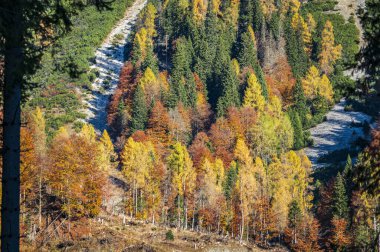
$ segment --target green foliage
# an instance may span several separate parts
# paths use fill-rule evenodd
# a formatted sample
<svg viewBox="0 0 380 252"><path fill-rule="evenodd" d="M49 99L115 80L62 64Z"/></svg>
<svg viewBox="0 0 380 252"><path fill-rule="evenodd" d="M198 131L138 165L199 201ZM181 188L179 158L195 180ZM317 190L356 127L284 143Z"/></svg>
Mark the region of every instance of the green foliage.
<svg viewBox="0 0 380 252"><path fill-rule="evenodd" d="M172 77L170 85L171 93L172 97L170 103L172 108L180 101L186 106L190 107L194 107L196 103L196 90L194 78L193 74L191 70L192 66L193 53L193 49L191 41L181 37L176 42L176 49L172 60L173 66L171 74Z"/></svg>
<svg viewBox="0 0 380 252"><path fill-rule="evenodd" d="M236 73L231 63L230 63L224 72L222 80L222 96L219 98L217 106L217 114L219 117L225 115L226 112L229 107L239 107L241 104L241 100L239 92L239 82L237 78Z"/></svg>
<svg viewBox="0 0 380 252"><path fill-rule="evenodd" d="M301 149L301 148L305 147L305 140L302 125L302 123L298 113L296 110L291 109L288 113L291 121L294 132L294 143L293 148L297 150Z"/></svg>
<svg viewBox="0 0 380 252"><path fill-rule="evenodd" d="M174 239L174 235L172 231L173 230L170 230L166 232L165 235L166 240L168 240L173 241Z"/></svg>
<svg viewBox="0 0 380 252"><path fill-rule="evenodd" d="M306 73L309 67L309 60L307 55L304 49L304 44L300 30L294 30L291 25L291 17L287 17L284 22L285 22L285 28L284 26L286 45L286 50L288 58L289 63L292 68L293 75L298 78L303 77Z"/></svg>
<svg viewBox="0 0 380 252"><path fill-rule="evenodd" d="M236 163L231 163L230 169L228 171L225 177L225 181L223 183L223 188L226 199L230 200L232 195L232 192L235 186L237 179L238 169L237 171Z"/></svg>
<svg viewBox="0 0 380 252"><path fill-rule="evenodd" d="M361 56L363 60L362 69L366 70L367 76L366 84L362 87L364 92L368 92L369 86L370 83L378 81L380 77L380 44L379 46L380 28L379 26L380 22L380 0L365 0L365 9L361 9L359 13L364 32L364 38L366 41L366 45L363 50Z"/></svg>
<svg viewBox="0 0 380 252"><path fill-rule="evenodd" d="M297 228L302 219L302 214L301 209L298 202L294 200L290 203L288 217L289 224L288 224L290 228Z"/></svg>
<svg viewBox="0 0 380 252"><path fill-rule="evenodd" d="M97 73L89 70L89 65L94 59L94 54L96 47L100 45L104 38L115 24L124 14L126 9L133 1L116 0L112 2L111 8L99 12L95 6L88 6L81 9L78 14L72 17L71 21L73 25L70 31L66 34L58 39L47 51L42 58L39 69L33 76L31 76L29 81L37 84L39 88L35 89L32 95L32 99L27 103L27 108L33 108L38 105L45 110L48 132L53 131L66 124L71 123L78 119L86 117L78 110L83 108L75 89L82 88L84 92L89 88L91 81L93 81Z"/></svg>
<svg viewBox="0 0 380 252"><path fill-rule="evenodd" d="M293 91L294 103L294 110L297 111L298 114L300 118L303 128L308 128L309 126L308 118L307 117L310 112L307 106L306 99L301 82L299 81L297 81L295 87Z"/></svg>
<svg viewBox="0 0 380 252"><path fill-rule="evenodd" d="M248 31L241 35L241 41L239 45L239 47L238 60L241 67L251 67L253 68L258 79L261 85L262 91L263 96L267 99L268 99L268 92L265 80L264 74L258 61L257 57L257 53L253 39L249 33Z"/></svg>
<svg viewBox="0 0 380 252"><path fill-rule="evenodd" d="M145 95L141 85L138 85L134 95L132 107L131 133L132 131L132 133L138 130L144 130L146 126L148 119L148 110L146 104Z"/></svg>
<svg viewBox="0 0 380 252"><path fill-rule="evenodd" d="M335 217L341 218L348 219L349 210L348 205L348 198L345 186L345 182L343 176L339 173L338 172L334 185L334 190L332 198L333 205L332 206L332 212Z"/></svg>

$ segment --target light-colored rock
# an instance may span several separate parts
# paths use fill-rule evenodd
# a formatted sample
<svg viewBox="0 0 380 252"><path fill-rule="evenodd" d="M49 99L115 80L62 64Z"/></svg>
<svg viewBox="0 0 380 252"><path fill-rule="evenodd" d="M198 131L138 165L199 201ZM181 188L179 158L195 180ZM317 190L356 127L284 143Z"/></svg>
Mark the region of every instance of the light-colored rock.
<svg viewBox="0 0 380 252"><path fill-rule="evenodd" d="M312 139L314 140L313 146L304 149L306 154L312 162L314 168L322 167L326 164L320 162L320 158L331 152L350 148L352 143L360 137L368 137L364 135L363 128L359 125L366 121L370 124L371 120L370 116L360 112L345 111L344 108L347 102L343 99L335 105L331 111L326 114L326 121L310 129Z"/></svg>

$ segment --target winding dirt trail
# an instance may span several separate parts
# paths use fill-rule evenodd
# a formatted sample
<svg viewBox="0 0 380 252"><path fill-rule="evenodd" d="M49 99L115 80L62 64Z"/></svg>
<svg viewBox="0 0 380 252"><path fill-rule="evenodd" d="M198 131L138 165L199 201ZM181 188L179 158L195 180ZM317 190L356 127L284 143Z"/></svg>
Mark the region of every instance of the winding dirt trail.
<svg viewBox="0 0 380 252"><path fill-rule="evenodd" d="M84 103L86 107L85 113L87 116L86 121L94 125L95 129L100 132L107 128L107 121L106 123L107 114L106 110L110 95L112 95L119 81L119 75L125 59L124 58L125 45L131 33L139 12L143 9L147 2L147 0L136 0L130 8L126 12L124 18L120 20L110 33L101 46L96 50L95 57L95 64L91 66L91 69L95 69L98 71L99 75L92 84L92 93Z"/></svg>

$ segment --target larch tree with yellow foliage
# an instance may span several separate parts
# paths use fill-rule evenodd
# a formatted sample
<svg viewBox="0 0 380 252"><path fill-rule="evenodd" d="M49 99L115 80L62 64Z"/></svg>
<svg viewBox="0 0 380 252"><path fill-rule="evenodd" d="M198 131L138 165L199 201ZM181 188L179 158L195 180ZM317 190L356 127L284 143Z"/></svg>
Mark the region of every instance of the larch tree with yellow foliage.
<svg viewBox="0 0 380 252"><path fill-rule="evenodd" d="M193 16L195 20L195 21L200 22L204 20L207 10L207 1L203 0L193 0L192 3L192 10Z"/></svg>
<svg viewBox="0 0 380 252"><path fill-rule="evenodd" d="M322 33L321 50L319 57L319 63L321 68L324 73L328 75L329 74L333 71L333 67L336 61L341 58L342 48L341 44L337 45L336 46L335 41L333 27L332 23L328 20L325 25Z"/></svg>
<svg viewBox="0 0 380 252"><path fill-rule="evenodd" d="M39 209L38 207L39 215L39 225L41 228L42 220L42 188L46 164L46 153L47 155L46 140L47 138L45 130L46 130L46 125L44 116L41 109L38 106L32 113L30 119L30 127L33 138L33 141L36 154L38 174L38 193Z"/></svg>
<svg viewBox="0 0 380 252"><path fill-rule="evenodd" d="M247 83L247 87L244 94L243 105L245 107L250 107L255 109L259 112L261 112L264 110L266 102L264 96L262 95L262 91L261 86L257 79L255 74L251 73L248 77Z"/></svg>
<svg viewBox="0 0 380 252"><path fill-rule="evenodd" d="M169 174L171 181L173 191L176 195L177 201L177 217L178 227L181 227L183 223L183 228L187 230L188 220L188 208L189 198L195 188L196 172L189 154L185 146L178 142L176 142L173 146L170 154L167 159L167 162L169 170Z"/></svg>
<svg viewBox="0 0 380 252"><path fill-rule="evenodd" d="M250 154L250 152L246 144L243 139L238 139L236 145L234 153L235 160L237 164L238 168L238 177L236 187L239 193L240 207L241 216L240 231L240 240L244 239L243 238L245 228L248 234L249 218L250 212L254 203L255 197L258 190L258 185L255 177L253 160Z"/></svg>
<svg viewBox="0 0 380 252"><path fill-rule="evenodd" d="M144 191L147 184L149 183L151 172L154 168L155 164L155 152L152 144L147 144L140 142L136 142L130 137L124 147L121 154L121 161L122 171L131 186L131 195L130 200L128 206L130 214L136 217L146 218L146 212L144 208L146 195L144 195Z"/></svg>
<svg viewBox="0 0 380 252"><path fill-rule="evenodd" d="M312 99L316 98L319 95L323 97L328 101L331 102L333 98L333 90L332 85L329 80L326 74L323 74L321 78L319 70L315 66L311 66L306 76L302 81L302 83L305 95L307 98Z"/></svg>

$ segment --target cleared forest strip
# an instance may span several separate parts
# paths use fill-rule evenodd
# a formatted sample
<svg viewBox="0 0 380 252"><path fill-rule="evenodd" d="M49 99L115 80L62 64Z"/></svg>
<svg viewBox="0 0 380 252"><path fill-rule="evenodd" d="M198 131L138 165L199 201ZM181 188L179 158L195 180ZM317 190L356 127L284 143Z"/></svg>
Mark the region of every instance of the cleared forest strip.
<svg viewBox="0 0 380 252"><path fill-rule="evenodd" d="M87 116L87 121L94 125L95 129L100 132L107 128L106 119L107 114L106 109L110 97L117 85L121 68L124 63L124 57L125 45L132 31L139 12L143 9L147 2L146 0L137 0L127 11L124 17L114 28L103 43L97 50L95 54L95 64L90 67L98 72L98 76L92 84L93 91L89 98L85 103L87 108L85 112Z"/></svg>

